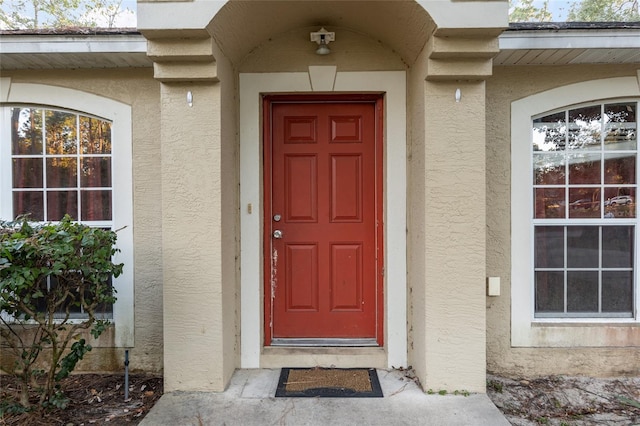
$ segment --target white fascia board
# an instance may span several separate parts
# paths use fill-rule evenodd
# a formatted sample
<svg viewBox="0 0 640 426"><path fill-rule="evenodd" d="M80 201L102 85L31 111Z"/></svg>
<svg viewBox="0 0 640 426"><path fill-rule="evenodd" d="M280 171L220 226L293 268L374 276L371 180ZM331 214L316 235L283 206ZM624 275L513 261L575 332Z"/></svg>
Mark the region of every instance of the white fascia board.
<svg viewBox="0 0 640 426"><path fill-rule="evenodd" d="M184 30L198 30L206 28L216 14L227 2L226 0L197 0L189 2L185 1L171 2L138 2L137 7L137 27L140 31L149 30L156 30L160 29L169 30L183 29Z"/></svg>
<svg viewBox="0 0 640 426"><path fill-rule="evenodd" d="M522 31L506 32L499 37L499 46L500 50L557 49L601 49L614 48L618 49L627 48L640 48L640 30L573 30L565 32L553 30L551 31L538 31L526 32Z"/></svg>
<svg viewBox="0 0 640 426"><path fill-rule="evenodd" d="M508 28L508 3L505 1L462 1L458 2L443 0L419 0L418 2L427 11L434 21L439 29L448 29L471 28L475 29L490 28Z"/></svg>
<svg viewBox="0 0 640 426"><path fill-rule="evenodd" d="M57 36L45 35L47 36L3 35L0 39L0 53L5 54L46 53L146 53L147 49L146 39L142 35L136 34L130 35L118 35L100 36L96 35L88 36Z"/></svg>

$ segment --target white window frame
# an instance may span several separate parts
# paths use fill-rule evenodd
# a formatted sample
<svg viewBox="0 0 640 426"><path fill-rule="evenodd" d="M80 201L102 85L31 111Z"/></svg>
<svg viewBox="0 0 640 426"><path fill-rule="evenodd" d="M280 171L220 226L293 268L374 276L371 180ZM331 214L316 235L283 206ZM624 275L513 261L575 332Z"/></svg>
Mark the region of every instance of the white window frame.
<svg viewBox="0 0 640 426"><path fill-rule="evenodd" d="M112 281L117 293L117 300L113 307L114 347L134 347L134 297L133 220L132 175L132 115L130 106L114 100L77 90L40 84L20 83L13 83L10 78L0 78L0 105L2 109L0 116L0 141L7 141L0 145L0 210L0 219L12 219L11 202L12 187L10 138L10 106L18 104L47 108L69 110L105 119L112 122L112 198L113 206L112 227L117 231L117 247L120 251L114 258L114 263L124 262L123 273Z"/></svg>
<svg viewBox="0 0 640 426"><path fill-rule="evenodd" d="M634 312L632 318L535 318L534 314L533 255L533 188L531 147L533 134L532 121L535 117L550 111L565 109L577 104L594 103L611 103L618 99L637 99L640 95L640 73L638 77L621 77L588 81L555 88L513 102L511 106L511 312L511 344L515 347L626 347L637 346L640 332L640 293L638 273L636 268ZM635 265L639 265L639 245L636 237ZM640 224L640 219L636 219L636 229Z"/></svg>

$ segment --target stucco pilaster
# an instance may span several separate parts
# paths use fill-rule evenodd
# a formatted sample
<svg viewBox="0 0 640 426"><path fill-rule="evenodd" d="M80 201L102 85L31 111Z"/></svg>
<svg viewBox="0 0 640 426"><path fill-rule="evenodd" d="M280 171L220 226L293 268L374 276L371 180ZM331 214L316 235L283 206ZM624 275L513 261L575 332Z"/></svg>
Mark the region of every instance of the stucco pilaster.
<svg viewBox="0 0 640 426"><path fill-rule="evenodd" d="M485 300L485 251L486 247L485 228L485 82L431 82L427 81L425 88L426 99L424 167L425 213L425 239L424 243L425 281L424 306L426 365L426 387L483 391L485 386L486 351ZM461 101L455 102L456 89L460 89Z"/></svg>
<svg viewBox="0 0 640 426"><path fill-rule="evenodd" d="M224 362L234 362L223 358L225 318L223 314L222 261L222 218L221 214L222 190L220 125L220 91L217 83L179 84L162 83L161 88L161 135L163 271L165 391L182 390L198 390L221 391L225 385ZM193 94L193 107L187 104L187 91Z"/></svg>
<svg viewBox="0 0 640 426"><path fill-rule="evenodd" d="M229 96L220 81L215 54L220 55L209 37L197 37L181 39L160 37L149 40L147 53L154 61L154 77L161 82L161 101L160 132L162 187L162 243L164 326L164 369L165 391L223 391L235 367L235 331L234 234L234 177L233 142L223 144L223 98ZM233 88L233 78L226 78L229 82L228 87Z"/></svg>
<svg viewBox="0 0 640 426"><path fill-rule="evenodd" d="M469 33L456 34L454 38L446 32L442 35L435 34L427 44L427 80L477 80L488 78L492 73L492 58L499 52L498 39L493 33L479 35L473 31Z"/></svg>
<svg viewBox="0 0 640 426"><path fill-rule="evenodd" d="M164 82L201 81L218 81L218 74L217 65L214 55L214 43L211 37L206 34L191 37L175 38L153 38L148 39L147 56L154 61L154 79ZM152 33L154 37L157 37L157 33Z"/></svg>
<svg viewBox="0 0 640 426"><path fill-rule="evenodd" d="M483 39L453 38L441 39L435 38L419 58L411 76L412 139L410 154L409 246L410 361L425 389L485 391L486 369L485 281L486 277L485 132L485 78L491 74L491 58L497 45L490 36Z"/></svg>

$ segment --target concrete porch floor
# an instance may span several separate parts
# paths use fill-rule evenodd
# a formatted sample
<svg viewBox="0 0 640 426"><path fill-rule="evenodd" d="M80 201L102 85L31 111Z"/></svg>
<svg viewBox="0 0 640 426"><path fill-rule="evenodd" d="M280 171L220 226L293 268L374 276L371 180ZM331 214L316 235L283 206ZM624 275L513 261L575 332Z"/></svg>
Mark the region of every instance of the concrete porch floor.
<svg viewBox="0 0 640 426"><path fill-rule="evenodd" d="M140 424L144 426L231 425L427 425L474 425L509 426L508 421L485 394L473 394L466 397L459 395L427 395L400 371L377 370L383 392L384 398L274 398L281 369L236 370L227 390L221 393L191 392L175 392L164 394Z"/></svg>

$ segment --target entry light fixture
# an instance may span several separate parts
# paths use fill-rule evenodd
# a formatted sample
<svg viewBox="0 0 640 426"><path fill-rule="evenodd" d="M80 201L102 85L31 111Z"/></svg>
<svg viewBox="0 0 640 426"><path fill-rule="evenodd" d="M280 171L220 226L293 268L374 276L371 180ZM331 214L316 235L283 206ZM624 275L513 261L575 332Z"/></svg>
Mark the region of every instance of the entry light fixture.
<svg viewBox="0 0 640 426"><path fill-rule="evenodd" d="M326 55L331 52L328 46L329 42L335 41L335 32L329 32L323 27L316 32L310 32L310 42L316 42L319 46L317 50L316 49L316 54L321 55Z"/></svg>

